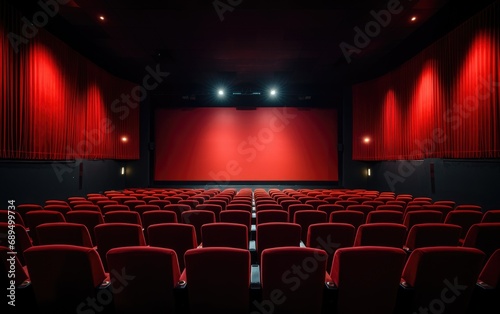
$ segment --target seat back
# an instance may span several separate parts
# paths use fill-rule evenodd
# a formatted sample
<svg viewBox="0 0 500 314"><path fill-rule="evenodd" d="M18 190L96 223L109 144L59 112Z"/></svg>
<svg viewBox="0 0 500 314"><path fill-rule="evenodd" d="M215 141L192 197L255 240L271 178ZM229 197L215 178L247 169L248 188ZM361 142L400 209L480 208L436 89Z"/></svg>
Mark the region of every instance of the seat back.
<svg viewBox="0 0 500 314"><path fill-rule="evenodd" d="M61 213L57 211L41 210L37 210L35 211L31 211L26 214L24 219L26 226L29 231L29 234L32 240L34 245L38 245L38 238L35 230L37 226L43 223L56 222L65 222L65 216Z"/></svg>
<svg viewBox="0 0 500 314"><path fill-rule="evenodd" d="M374 210L376 211L369 212L366 218L366 223L393 223L402 224L403 222L403 214L401 211L393 210Z"/></svg>
<svg viewBox="0 0 500 314"><path fill-rule="evenodd" d="M190 313L224 313L245 314L249 313L250 263L250 251L242 249L215 247L188 250L185 254L186 272L186 278L188 290L189 307Z"/></svg>
<svg viewBox="0 0 500 314"><path fill-rule="evenodd" d="M481 222L500 222L500 210L487 210L483 215Z"/></svg>
<svg viewBox="0 0 500 314"><path fill-rule="evenodd" d="M262 303L271 304L272 308L269 312L274 313L303 313L318 314L322 312L323 296L325 283L326 265L327 255L325 251L320 249L304 247L280 247L278 248L268 248L263 251L260 261L260 279L262 290ZM294 275L294 270L298 267L303 270L304 276L300 277ZM281 291L280 302L275 302L276 295L276 291Z"/></svg>
<svg viewBox="0 0 500 314"><path fill-rule="evenodd" d="M412 298L408 304L408 309L409 313L439 308L440 313L451 314L464 314L469 306L474 288L486 257L484 253L475 248L456 247L444 246L433 247L417 248L409 256L402 274L403 285L412 288Z"/></svg>
<svg viewBox="0 0 500 314"><path fill-rule="evenodd" d="M219 222L220 216L221 211L222 213L222 206L215 204L200 204L195 207L196 210L202 210L209 211L213 212L215 216L216 222Z"/></svg>
<svg viewBox="0 0 500 314"><path fill-rule="evenodd" d="M142 228L142 226L137 224L121 223L104 223L106 224L97 225L94 229L96 240L97 250L102 261L105 270L108 270L106 258L106 254L110 249L118 247L137 246L145 246L146 244Z"/></svg>
<svg viewBox="0 0 500 314"><path fill-rule="evenodd" d="M299 211L308 210L314 211L315 210L313 206L308 204L291 204L288 208L288 210L289 222L293 222L294 216L295 216L295 212Z"/></svg>
<svg viewBox="0 0 500 314"><path fill-rule="evenodd" d="M338 211L330 213L329 222L340 223L348 223L354 226L356 230L360 225L365 223L365 216L363 212L356 211L350 210L352 211L343 210L345 211Z"/></svg>
<svg viewBox="0 0 500 314"><path fill-rule="evenodd" d="M311 224L320 223L326 223L328 220L327 214L325 212L316 210L310 211L312 210L306 210L300 211L295 212L293 222L301 226L301 241L306 244L307 239L308 229Z"/></svg>
<svg viewBox="0 0 500 314"><path fill-rule="evenodd" d="M234 210L228 209L226 210L221 212L219 216L220 223L221 222L238 223L247 226L247 227L249 231L251 230L252 220L252 215L250 211L244 210Z"/></svg>
<svg viewBox="0 0 500 314"><path fill-rule="evenodd" d="M70 313L81 307L82 304L85 305L88 299L92 299L97 298L98 288L106 278L105 270L98 254L95 249L70 245L41 245L31 247L25 251L25 256L34 293L38 307L42 313Z"/></svg>
<svg viewBox="0 0 500 314"><path fill-rule="evenodd" d="M447 214L445 218L444 223L449 224L453 224L462 227L461 233L460 235L460 239L464 239L469 229L473 224L480 223L483 217L482 213L478 211L464 210L457 210L459 211L452 210Z"/></svg>
<svg viewBox="0 0 500 314"><path fill-rule="evenodd" d="M178 223L162 223L158 224L150 225L147 229L149 245L153 247L160 247L173 249L176 253L178 257L179 265L181 271L185 269L184 258L185 251L195 248L198 246L195 229L193 225Z"/></svg>
<svg viewBox="0 0 500 314"><path fill-rule="evenodd" d="M248 249L248 236L249 232L247 227L245 225L234 223L227 223L220 222L216 223L210 223L202 225L201 230L202 239L202 243L203 247L228 247L244 249Z"/></svg>
<svg viewBox="0 0 500 314"><path fill-rule="evenodd" d="M361 224L357 230L354 243L354 246L378 246L399 248L402 249L407 237L407 229L405 225L393 223L372 223L368 224Z"/></svg>
<svg viewBox="0 0 500 314"><path fill-rule="evenodd" d="M175 313L175 306L174 289L178 284L180 276L177 253L173 249L142 246L131 247L113 248L107 254L107 263L110 270L110 279L116 283L121 283L124 279L123 272L127 273L125 278L131 278L123 289L112 289L113 295L113 303L116 313Z"/></svg>
<svg viewBox="0 0 500 314"><path fill-rule="evenodd" d="M425 210L421 209L421 210L412 211L408 212L404 215L404 220L403 224L407 226L409 231L415 224L426 223L443 223L444 219L443 213L439 211L429 210Z"/></svg>
<svg viewBox="0 0 500 314"><path fill-rule="evenodd" d="M190 210L188 211L182 212L181 217L181 222L184 223L193 225L195 228L198 245L201 244L202 237L201 233L201 229L202 225L209 223L216 223L215 213L211 211L201 210Z"/></svg>
<svg viewBox="0 0 500 314"><path fill-rule="evenodd" d="M135 211L111 211L113 212L108 212L104 217L105 224L106 223L125 223L142 225L142 221L139 213Z"/></svg>
<svg viewBox="0 0 500 314"><path fill-rule="evenodd" d="M94 228L98 225L104 223L103 215L99 212L91 211L69 211L65 217L67 222L74 223L79 223L84 224L87 228L91 237L93 245L97 244L96 243Z"/></svg>
<svg viewBox="0 0 500 314"><path fill-rule="evenodd" d="M328 255L327 264L327 269L330 269L333 256L336 250L343 247L349 247L353 246L356 232L355 228L353 225L345 223L317 223L309 226L308 230L308 234L306 242L306 246L309 247L322 249L326 251Z"/></svg>
<svg viewBox="0 0 500 314"><path fill-rule="evenodd" d="M393 313L396 307L400 278L406 259L406 253L401 249L397 248L373 246L358 246L360 247L341 248L336 251L333 260L330 275L332 282L338 289L338 297L336 305L336 313L341 314L391 313Z"/></svg>
<svg viewBox="0 0 500 314"><path fill-rule="evenodd" d="M273 222L268 223L261 223L256 226L256 248L259 259L262 251L268 248L287 246L300 246L301 238L301 226L297 224L293 223Z"/></svg>
<svg viewBox="0 0 500 314"><path fill-rule="evenodd" d="M288 212L286 212L282 210L261 210L263 211L256 212L256 225L264 223L273 222L289 222Z"/></svg>
<svg viewBox="0 0 500 314"><path fill-rule="evenodd" d="M458 246L459 244L460 236L462 228L458 225L439 223L423 223L414 225L409 231L405 247L410 250L423 247L444 246Z"/></svg>
<svg viewBox="0 0 500 314"><path fill-rule="evenodd" d="M87 228L84 224L65 222L57 222L53 223L46 223L38 225L35 230L40 245L57 244L63 244L80 246L92 248L93 244L90 234Z"/></svg>
<svg viewBox="0 0 500 314"><path fill-rule="evenodd" d="M465 238L463 243L463 247L472 247L477 248L484 252L487 258L491 256L496 249L500 248L500 223L479 223L471 226Z"/></svg>

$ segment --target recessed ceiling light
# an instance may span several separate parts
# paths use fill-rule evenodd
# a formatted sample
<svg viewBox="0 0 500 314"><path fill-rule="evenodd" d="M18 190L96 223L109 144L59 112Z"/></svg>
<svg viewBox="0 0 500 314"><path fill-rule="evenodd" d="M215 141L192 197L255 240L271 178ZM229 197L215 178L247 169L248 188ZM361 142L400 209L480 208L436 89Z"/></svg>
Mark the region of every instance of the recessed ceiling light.
<svg viewBox="0 0 500 314"><path fill-rule="evenodd" d="M410 20L413 22L417 20L417 17L416 16L412 16Z"/></svg>
<svg viewBox="0 0 500 314"><path fill-rule="evenodd" d="M99 18L102 22L103 21L105 20L105 17L102 15L100 15Z"/></svg>

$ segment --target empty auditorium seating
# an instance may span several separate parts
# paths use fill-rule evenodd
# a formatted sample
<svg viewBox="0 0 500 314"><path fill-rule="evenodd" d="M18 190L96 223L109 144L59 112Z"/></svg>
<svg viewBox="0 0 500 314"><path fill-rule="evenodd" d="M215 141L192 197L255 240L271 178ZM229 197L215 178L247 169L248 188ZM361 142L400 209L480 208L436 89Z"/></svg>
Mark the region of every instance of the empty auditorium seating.
<svg viewBox="0 0 500 314"><path fill-rule="evenodd" d="M319 205L317 209L318 211L322 211L326 213L328 218L329 217L330 217L331 212L338 211L342 211L346 209L341 205L329 204L325 204L327 205Z"/></svg>
<svg viewBox="0 0 500 314"><path fill-rule="evenodd" d="M16 206L16 211L20 213L20 214L24 221L26 217L26 213L32 211L37 210L41 210L44 208L40 205L36 204L21 204Z"/></svg>
<svg viewBox="0 0 500 314"><path fill-rule="evenodd" d="M482 251L474 248L440 246L415 249L409 256L402 274L402 286L406 295L403 299L408 300L402 305L401 313L411 313L425 311L431 311L449 314L461 314L465 313L471 301L472 294L486 257Z"/></svg>
<svg viewBox="0 0 500 314"><path fill-rule="evenodd" d="M407 235L407 229L405 225L393 223L371 223L369 224L363 224L358 227L354 242L354 246L381 246L398 248L402 248L405 243Z"/></svg>
<svg viewBox="0 0 500 314"><path fill-rule="evenodd" d="M137 246L145 246L146 244L142 228L139 224L119 223L105 223L96 226L94 229L96 240L97 251L102 261L104 268L108 270L106 259L106 255L109 250L116 247Z"/></svg>
<svg viewBox="0 0 500 314"><path fill-rule="evenodd" d="M45 205L43 209L46 210L58 211L64 215L71 210L71 207L68 205Z"/></svg>
<svg viewBox="0 0 500 314"><path fill-rule="evenodd" d="M399 284L401 275L406 259L406 253L401 249L388 247L366 246L341 248L335 252L329 276L329 282L337 291L337 297L335 303L335 313L342 314L390 313L395 311L397 301Z"/></svg>
<svg viewBox="0 0 500 314"><path fill-rule="evenodd" d="M186 211L191 210L190 206L185 204L171 204L163 207L163 210L167 210L175 212L177 216L177 221L180 222L182 221L182 213Z"/></svg>
<svg viewBox="0 0 500 314"><path fill-rule="evenodd" d="M324 250L306 247L277 247L263 250L260 261L260 272L261 300L259 301L261 308L265 304L271 313L299 313L318 314L322 313L323 297L325 283L326 267L326 261L327 255ZM301 272L301 276L297 275L297 269Z"/></svg>
<svg viewBox="0 0 500 314"><path fill-rule="evenodd" d="M134 246L109 249L107 256L107 263L110 270L110 280L114 281L117 285L121 282L124 287L120 289L112 289L113 306L115 314L126 313L176 313L176 304L174 290L179 285L180 271L177 254L173 249L141 246ZM123 282L123 272L132 278L125 285Z"/></svg>
<svg viewBox="0 0 500 314"><path fill-rule="evenodd" d="M201 210L210 211L214 213L216 222L218 222L220 218L220 214L222 210L222 206L215 204L200 204L195 207L196 210Z"/></svg>
<svg viewBox="0 0 500 314"><path fill-rule="evenodd" d="M477 211L482 212L482 207L478 205L470 204L461 204L456 206L454 210L473 210Z"/></svg>
<svg viewBox="0 0 500 314"><path fill-rule="evenodd" d="M291 204L288 208L288 210L289 222L293 222L294 216L297 211L309 210L313 211L315 210L313 206L312 205L304 204Z"/></svg>
<svg viewBox="0 0 500 314"><path fill-rule="evenodd" d="M52 223L44 223L37 226L35 230L38 239L39 245L58 244L64 244L88 247L93 248L93 243L89 231L84 224L65 222L56 222Z"/></svg>
<svg viewBox="0 0 500 314"><path fill-rule="evenodd" d="M227 205L226 210L241 210L251 212L252 210L251 200L249 205L249 203L240 203L236 202L236 203L231 202L231 203Z"/></svg>
<svg viewBox="0 0 500 314"><path fill-rule="evenodd" d="M250 251L242 249L217 247L201 248L188 250L185 254L185 264L186 286L188 291L189 311L193 314L200 313L249 314L250 302Z"/></svg>
<svg viewBox="0 0 500 314"><path fill-rule="evenodd" d="M97 205L92 204L94 203L90 203L86 204L80 204L72 206L72 210L77 211L77 210L94 211L100 212L100 207Z"/></svg>
<svg viewBox="0 0 500 314"><path fill-rule="evenodd" d="M384 204L376 207L376 210L389 210L400 211L401 213L405 213L405 210L406 206L399 205L393 204Z"/></svg>
<svg viewBox="0 0 500 314"><path fill-rule="evenodd" d="M95 249L71 245L43 245L39 246L34 246L24 251L30 278L38 307L40 313L71 313L78 311L91 310L91 306L88 303L87 299L96 299L99 287L104 284L109 284L103 265L99 256Z"/></svg>
<svg viewBox="0 0 500 314"><path fill-rule="evenodd" d="M155 210L151 211L147 211L142 213L141 219L144 230L148 230L147 229L150 225L162 223L177 223L177 217L176 213L172 211L162 210Z"/></svg>
<svg viewBox="0 0 500 314"><path fill-rule="evenodd" d="M365 215L365 217L371 212L375 210L375 209L373 206L369 205L356 204L354 205L348 205L346 208L346 210L351 210L363 212Z"/></svg>
<svg viewBox="0 0 500 314"><path fill-rule="evenodd" d="M178 223L163 223L159 224L155 224L148 227L146 231L148 235L148 244L153 247L160 247L174 249L178 258L181 271L185 268L184 259L184 255L186 251L197 247L198 245L195 229L193 225Z"/></svg>

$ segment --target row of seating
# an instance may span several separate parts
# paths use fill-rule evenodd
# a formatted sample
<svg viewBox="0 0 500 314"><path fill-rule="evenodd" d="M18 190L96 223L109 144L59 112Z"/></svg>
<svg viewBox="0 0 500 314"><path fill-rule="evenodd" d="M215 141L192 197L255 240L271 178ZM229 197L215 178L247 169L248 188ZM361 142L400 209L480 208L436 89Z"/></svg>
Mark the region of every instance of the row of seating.
<svg viewBox="0 0 500 314"><path fill-rule="evenodd" d="M262 251L267 248L283 246L305 246L329 250L328 261L329 266L336 248L355 246L381 246L403 248L409 252L417 248L435 246L458 246L479 248L489 257L493 251L500 247L500 223L480 223L472 225L464 240L460 238L462 229L459 225L440 223L419 223L408 229L405 225L396 223L377 223L361 224L358 228L348 223L334 223L322 222L309 224L304 232L304 227L297 223L281 222L271 222L258 224L256 228L256 240L250 240L248 227L244 223L212 222L199 224L199 235L193 224L171 222L167 223L152 224L145 229L140 224L122 223L102 223L89 230L84 224L65 222L42 223L33 230L37 237L37 243L33 242L25 229L21 225L16 225L17 246L21 261L24 265L23 252L31 246L53 244L69 244L96 248L103 258L111 248L126 246L148 245L175 249L181 260L187 250L199 246L206 247L223 246L251 250L253 262L258 261ZM3 222L0 226L0 232L8 233L9 225ZM6 238L0 245L6 245ZM331 243L335 243L335 248L331 248ZM94 239L89 235L94 233Z"/></svg>
<svg viewBox="0 0 500 314"><path fill-rule="evenodd" d="M364 313L412 313L421 311L459 314L472 313L497 313L499 306L495 299L500 275L500 248L488 260L479 249L447 246L415 249L408 258L402 249L376 246L341 248L336 251L331 268L326 266L326 251L313 248L285 247L264 249L258 267L250 264L250 252L242 249L217 247L190 249L185 254L186 269L180 270L176 253L173 249L136 246L111 249L105 257L111 271L104 270L101 258L93 248L68 245L43 245L27 249L26 254L27 266L16 265L17 291L34 313L79 313L96 309L105 313L333 313L341 314ZM9 249L1 248L2 259L6 265Z"/></svg>

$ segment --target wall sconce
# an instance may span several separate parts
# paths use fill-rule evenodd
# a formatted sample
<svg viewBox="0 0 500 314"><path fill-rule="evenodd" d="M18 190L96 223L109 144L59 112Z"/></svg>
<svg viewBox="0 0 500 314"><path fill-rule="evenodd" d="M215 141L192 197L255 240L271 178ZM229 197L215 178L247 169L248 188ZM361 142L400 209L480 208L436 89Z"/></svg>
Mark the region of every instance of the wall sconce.
<svg viewBox="0 0 500 314"><path fill-rule="evenodd" d="M125 167L121 167L121 175L125 175Z"/></svg>

